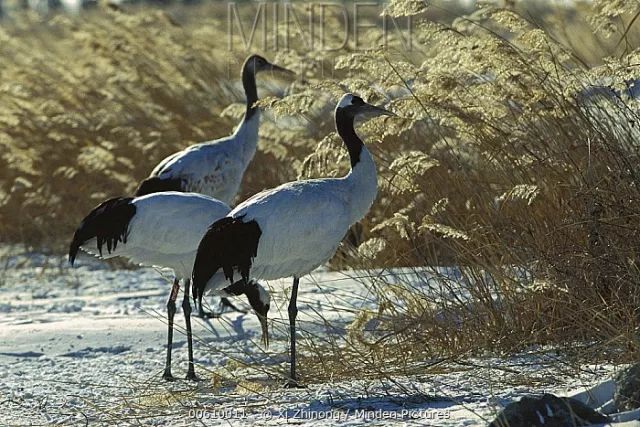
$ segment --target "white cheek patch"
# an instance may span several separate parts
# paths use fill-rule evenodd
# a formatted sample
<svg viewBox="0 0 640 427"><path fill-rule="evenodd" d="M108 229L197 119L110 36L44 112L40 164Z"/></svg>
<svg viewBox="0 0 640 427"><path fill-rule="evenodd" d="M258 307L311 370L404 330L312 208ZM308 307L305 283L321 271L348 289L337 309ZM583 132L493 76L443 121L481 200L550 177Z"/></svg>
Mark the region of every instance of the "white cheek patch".
<svg viewBox="0 0 640 427"><path fill-rule="evenodd" d="M259 297L261 302L265 305L270 305L270 295L266 289L259 284L257 284L259 292Z"/></svg>
<svg viewBox="0 0 640 427"><path fill-rule="evenodd" d="M352 105L352 102L354 95L347 93L341 98L337 106L337 108L344 108L348 106Z"/></svg>

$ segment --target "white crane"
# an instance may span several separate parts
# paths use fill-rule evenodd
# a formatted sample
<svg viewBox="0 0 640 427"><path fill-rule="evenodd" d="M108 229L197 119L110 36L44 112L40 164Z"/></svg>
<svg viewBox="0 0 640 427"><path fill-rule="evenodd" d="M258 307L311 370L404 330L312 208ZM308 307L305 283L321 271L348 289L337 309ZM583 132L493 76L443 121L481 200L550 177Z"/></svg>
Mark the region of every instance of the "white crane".
<svg viewBox="0 0 640 427"><path fill-rule="evenodd" d="M163 378L172 380L171 359L173 332L173 321L176 310L175 302L180 288L180 280L184 280L184 297L182 305L186 323L189 361L187 379L195 379L190 316L189 281L198 243L210 224L228 214L230 209L225 203L201 194L173 192L161 192L139 197L118 197L107 200L96 207L85 217L74 234L69 251L69 260L72 266L80 248L101 258L122 257L139 264L171 268L176 274L167 304L168 314L168 338L166 362ZM215 288L219 295L246 295L250 304L261 322L264 344L268 346L268 332L266 318L270 303L269 294L258 282L243 279L229 286L224 277L218 277Z"/></svg>
<svg viewBox="0 0 640 427"><path fill-rule="evenodd" d="M232 281L236 271L247 281L249 276L268 280L293 276L293 286L288 310L290 329L290 378L286 385L292 387L299 385L296 374L295 323L297 312L296 303L299 279L326 262L332 257L350 226L364 217L370 208L377 194L377 177L375 164L370 154L354 130L354 120L356 116L394 115L390 111L365 103L360 97L347 93L340 100L335 111L336 128L349 153L351 164L351 171L345 177L295 181L257 194L239 205L225 217L212 224L200 242L195 260L192 278L193 296L200 304L204 292L217 286L218 270L222 269L225 277Z"/></svg>
<svg viewBox="0 0 640 427"><path fill-rule="evenodd" d="M162 191L194 192L204 194L230 204L238 192L244 173L254 156L257 146L260 117L259 108L254 105L258 99L256 84L256 74L265 71L277 71L293 75L291 71L271 63L259 55L253 55L246 59L242 68L242 81L246 96L246 111L242 121L232 135L216 140L193 145L169 156L160 162L151 173L150 177L141 183L135 195L139 196Z"/></svg>

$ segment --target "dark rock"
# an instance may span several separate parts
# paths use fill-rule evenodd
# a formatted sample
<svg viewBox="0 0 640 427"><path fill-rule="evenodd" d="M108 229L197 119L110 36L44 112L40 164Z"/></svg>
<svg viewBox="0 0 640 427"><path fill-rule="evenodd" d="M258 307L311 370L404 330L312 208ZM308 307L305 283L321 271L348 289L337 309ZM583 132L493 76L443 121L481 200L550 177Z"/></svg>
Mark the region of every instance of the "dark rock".
<svg viewBox="0 0 640 427"><path fill-rule="evenodd" d="M545 394L540 397L523 397L520 401L509 404L504 409L488 427L555 427L578 426L586 426L596 423L605 423L610 421L608 417L601 414L579 401L571 398L558 397L551 394Z"/></svg>
<svg viewBox="0 0 640 427"><path fill-rule="evenodd" d="M620 372L615 378L616 388L614 395L614 403L619 411L627 411L640 408L640 362L627 368Z"/></svg>

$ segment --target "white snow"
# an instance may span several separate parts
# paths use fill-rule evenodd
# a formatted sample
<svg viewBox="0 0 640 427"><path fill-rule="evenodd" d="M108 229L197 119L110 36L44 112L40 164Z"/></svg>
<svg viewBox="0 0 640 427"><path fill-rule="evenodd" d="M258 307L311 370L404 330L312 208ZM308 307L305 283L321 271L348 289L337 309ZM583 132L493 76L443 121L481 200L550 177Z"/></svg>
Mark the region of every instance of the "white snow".
<svg viewBox="0 0 640 427"><path fill-rule="evenodd" d="M353 376L359 380L309 381L306 389L288 390L281 388L288 365L287 305L290 286L287 280L267 283L272 295L270 318L271 346L267 351L260 344L260 326L254 314L228 313L207 323L194 318L196 373L204 380L197 383L180 380L169 384L161 379L165 361L166 325L165 303L170 289L169 276L153 269L114 269L94 258L81 257L75 269L67 266L65 257L26 253L14 247L0 249L0 275L0 380L2 384L0 425L51 424L130 425L187 425L202 422L206 425L276 425L292 423L299 425L394 425L482 426L494 418L500 408L526 394L547 392L573 396L606 412L613 395L612 381L607 381L619 366L573 366L553 351L539 351L503 358L491 357L449 361L425 361L418 374L368 379L366 374ZM375 307L374 295L349 273L317 271L301 281L299 300L299 340L308 344L310 338L344 334L349 323L362 307ZM181 379L186 371L186 342L179 298L174 339L173 375ZM616 414L616 421L638 420L637 414ZM233 301L248 309L243 297ZM304 377L304 364L299 367Z"/></svg>

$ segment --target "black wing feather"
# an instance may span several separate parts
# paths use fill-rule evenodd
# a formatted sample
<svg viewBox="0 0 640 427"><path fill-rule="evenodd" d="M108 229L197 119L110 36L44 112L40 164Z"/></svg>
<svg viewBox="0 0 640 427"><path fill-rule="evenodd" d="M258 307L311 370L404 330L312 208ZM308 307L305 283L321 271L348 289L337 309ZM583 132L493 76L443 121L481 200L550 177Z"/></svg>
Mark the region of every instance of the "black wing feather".
<svg viewBox="0 0 640 427"><path fill-rule="evenodd" d="M106 243L109 254L116 249L118 242L126 243L128 234L128 230L129 224L136 212L136 207L131 203L134 198L128 197L117 197L108 200L102 203L92 210L84 219L74 234L69 250L69 261L72 266L74 262L80 246L92 238L96 238L98 251L102 256L102 247Z"/></svg>
<svg viewBox="0 0 640 427"><path fill-rule="evenodd" d="M225 217L213 223L206 232L198 247L194 264L192 276L193 297L195 301L201 302L206 285L212 276L221 268L226 278L233 284L234 269L238 271L246 282L249 282L249 274L253 259L257 254L259 240L262 232L256 221L243 222L241 218Z"/></svg>
<svg viewBox="0 0 640 427"><path fill-rule="evenodd" d="M141 182L135 194L137 197L158 192L173 191L183 192L185 191L183 179L179 178L168 178L162 179L158 177L150 177Z"/></svg>

